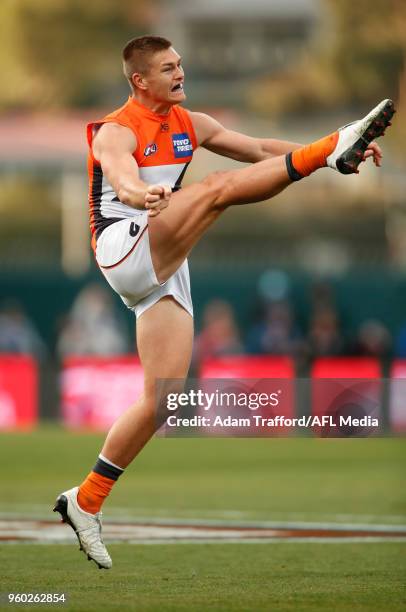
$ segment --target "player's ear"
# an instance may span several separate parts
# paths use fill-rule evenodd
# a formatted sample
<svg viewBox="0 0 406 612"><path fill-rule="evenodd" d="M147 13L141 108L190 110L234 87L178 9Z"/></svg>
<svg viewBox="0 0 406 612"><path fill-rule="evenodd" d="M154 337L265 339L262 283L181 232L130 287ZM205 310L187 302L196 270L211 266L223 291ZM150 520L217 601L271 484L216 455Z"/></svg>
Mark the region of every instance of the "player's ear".
<svg viewBox="0 0 406 612"><path fill-rule="evenodd" d="M131 79L134 86L135 87L139 89L145 90L147 89L147 85L146 81L145 76L140 73L133 73Z"/></svg>

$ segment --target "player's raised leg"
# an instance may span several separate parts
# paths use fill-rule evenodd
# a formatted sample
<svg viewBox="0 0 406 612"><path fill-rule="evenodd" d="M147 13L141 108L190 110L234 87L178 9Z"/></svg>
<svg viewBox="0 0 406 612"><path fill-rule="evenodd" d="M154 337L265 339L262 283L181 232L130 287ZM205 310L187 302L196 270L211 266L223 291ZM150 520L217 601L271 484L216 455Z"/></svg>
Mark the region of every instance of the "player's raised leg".
<svg viewBox="0 0 406 612"><path fill-rule="evenodd" d="M392 100L384 100L362 119L346 126L319 140L283 156L267 159L238 170L214 173L199 183L187 187L172 195L173 203L162 214L149 220L149 233L152 259L158 280L163 283L175 272L207 229L228 206L246 204L265 200L278 194L294 181L299 180L320 168L328 166L344 174L348 174L358 172L358 165L364 160L366 151L372 141L383 134L395 111Z"/></svg>

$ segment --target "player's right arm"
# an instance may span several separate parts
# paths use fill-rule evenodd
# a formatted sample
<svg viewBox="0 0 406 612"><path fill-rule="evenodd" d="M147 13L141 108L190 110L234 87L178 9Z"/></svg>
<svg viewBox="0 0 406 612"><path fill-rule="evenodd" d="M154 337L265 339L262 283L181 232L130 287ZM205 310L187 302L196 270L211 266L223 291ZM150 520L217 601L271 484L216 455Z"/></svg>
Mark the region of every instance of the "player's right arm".
<svg viewBox="0 0 406 612"><path fill-rule="evenodd" d="M160 211L168 206L172 188L166 185L148 185L139 178L138 166L133 156L137 143L134 133L128 128L115 123L105 123L99 129L93 140L92 148L94 157L101 165L104 174L122 203L137 209L148 209L149 216L156 216Z"/></svg>

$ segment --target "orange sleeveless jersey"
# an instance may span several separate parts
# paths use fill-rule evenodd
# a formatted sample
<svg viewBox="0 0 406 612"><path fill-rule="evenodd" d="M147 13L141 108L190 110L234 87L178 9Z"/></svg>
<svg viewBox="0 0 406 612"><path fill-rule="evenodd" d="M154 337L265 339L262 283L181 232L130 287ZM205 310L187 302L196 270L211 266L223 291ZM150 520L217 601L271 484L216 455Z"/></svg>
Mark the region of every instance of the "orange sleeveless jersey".
<svg viewBox="0 0 406 612"><path fill-rule="evenodd" d="M173 106L167 115L157 115L131 97L122 107L99 120L87 125L87 138L89 146L88 165L89 183L90 226L92 237L92 245L95 249L97 238L107 226L124 218L147 213L130 207L120 202L116 194L104 175L100 163L95 160L92 151L92 142L94 135L103 123L114 122L129 128L134 132L137 140L137 147L133 155L138 166L140 179L149 184L157 183L170 185L173 191L180 189L181 183L197 145L195 132L188 112L180 106Z"/></svg>

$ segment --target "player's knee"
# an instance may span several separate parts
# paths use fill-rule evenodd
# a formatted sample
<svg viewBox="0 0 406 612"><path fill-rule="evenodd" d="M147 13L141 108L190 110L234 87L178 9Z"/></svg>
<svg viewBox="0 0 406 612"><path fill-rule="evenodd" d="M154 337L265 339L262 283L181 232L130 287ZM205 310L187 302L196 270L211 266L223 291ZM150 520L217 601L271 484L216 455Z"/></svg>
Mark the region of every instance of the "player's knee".
<svg viewBox="0 0 406 612"><path fill-rule="evenodd" d="M224 209L227 205L226 193L227 191L227 183L230 172L218 171L210 174L205 178L203 182L210 193L210 200L212 204L213 208Z"/></svg>
<svg viewBox="0 0 406 612"><path fill-rule="evenodd" d="M148 405L150 406L158 426L162 425L170 414L174 414L179 410L180 406L173 406L174 402L176 403L176 398L183 393L185 385L185 378L170 378L164 378L156 379L149 384L144 384L144 396Z"/></svg>

